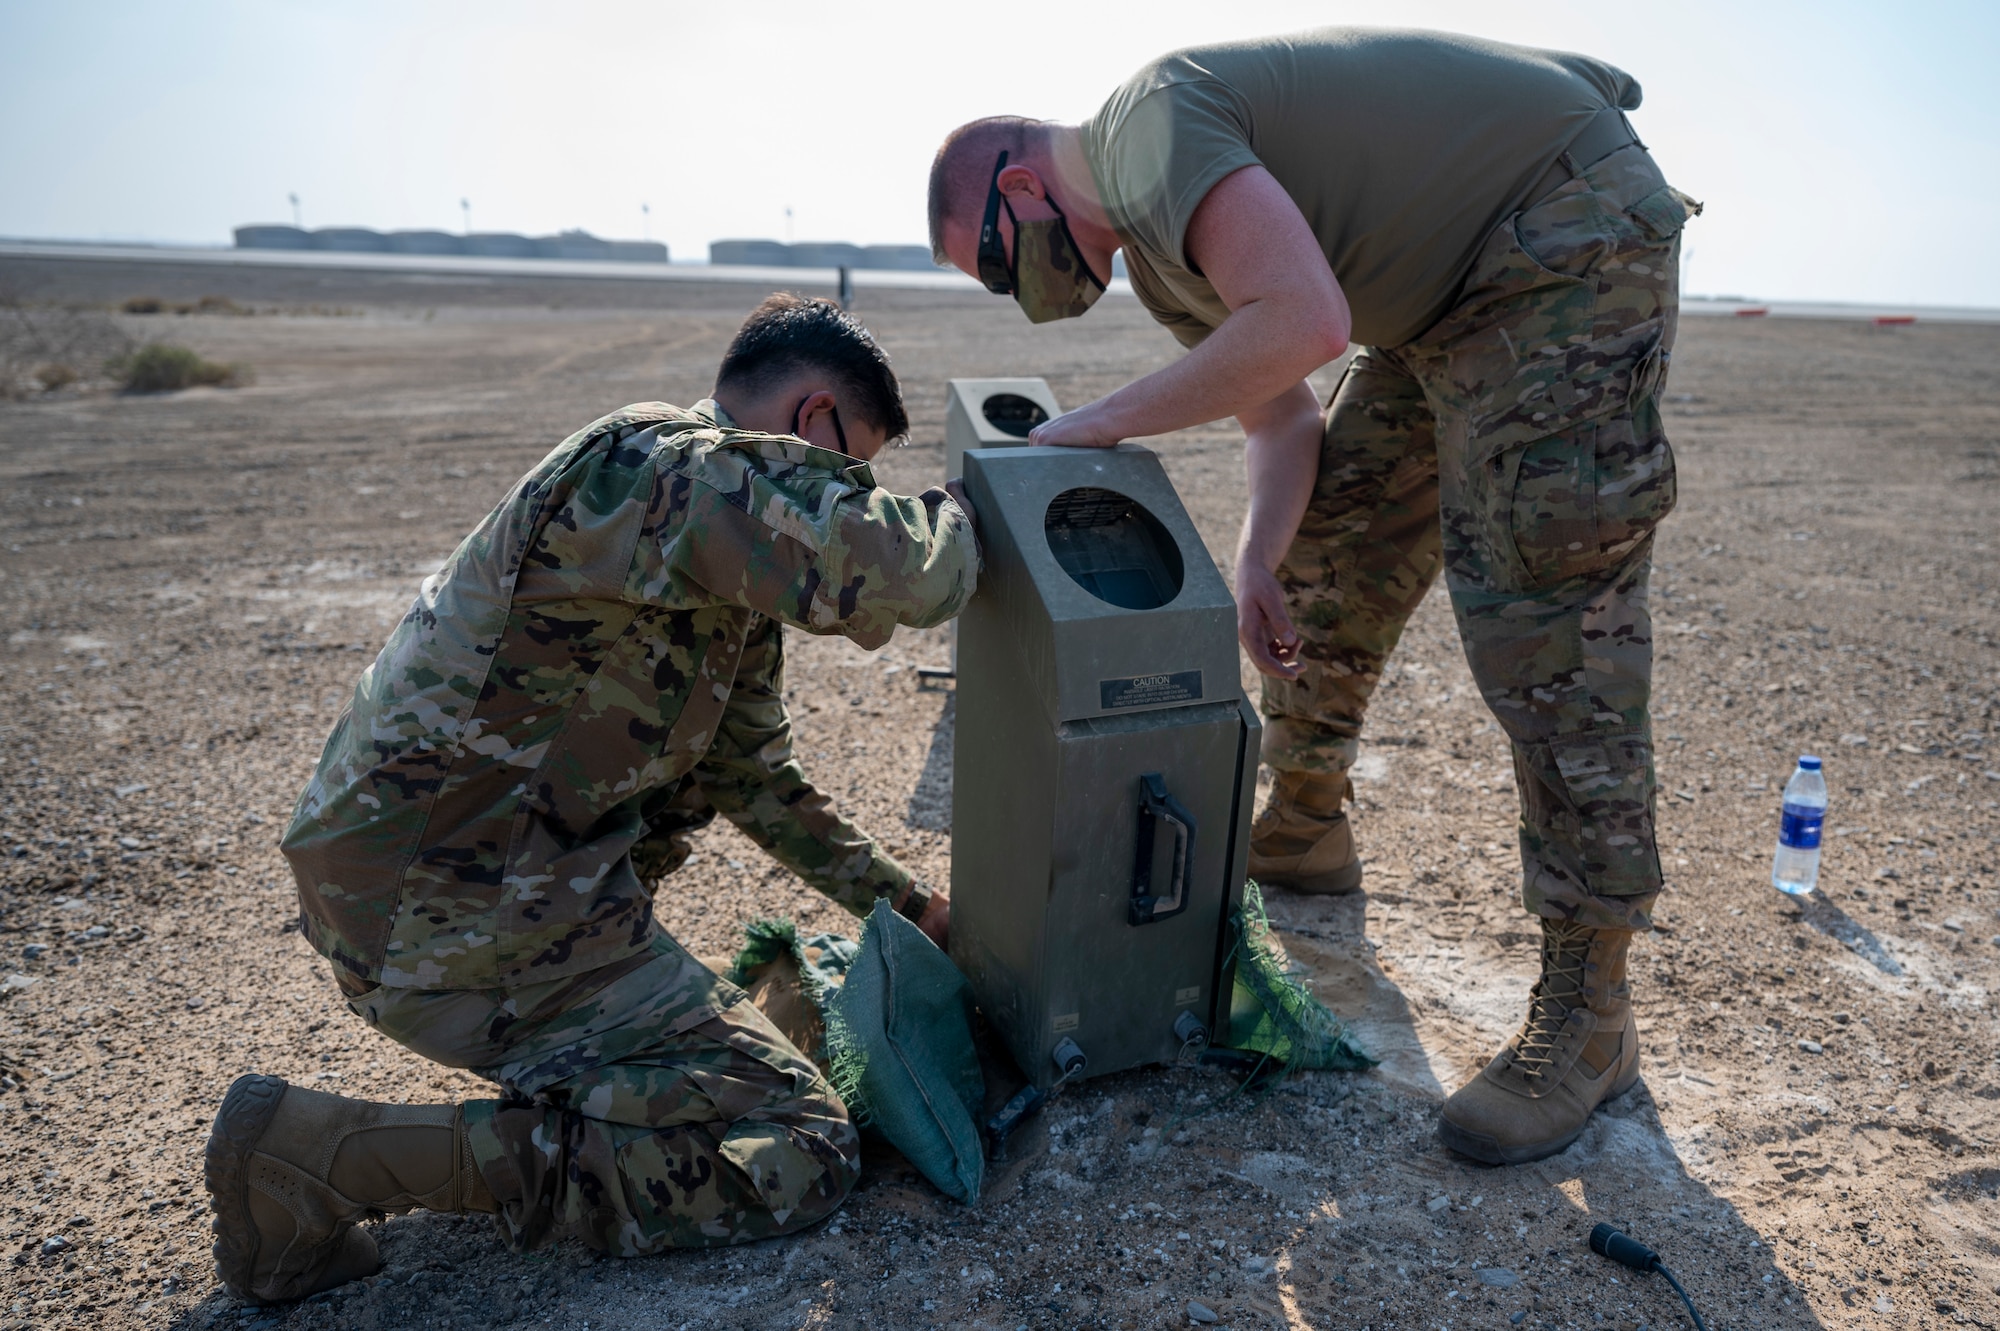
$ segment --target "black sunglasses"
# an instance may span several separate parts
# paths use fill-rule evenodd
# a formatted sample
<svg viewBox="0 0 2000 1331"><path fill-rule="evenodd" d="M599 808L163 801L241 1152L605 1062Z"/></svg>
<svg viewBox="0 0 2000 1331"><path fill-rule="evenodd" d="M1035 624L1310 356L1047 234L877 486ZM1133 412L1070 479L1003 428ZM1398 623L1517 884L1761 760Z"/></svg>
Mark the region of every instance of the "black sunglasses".
<svg viewBox="0 0 2000 1331"><path fill-rule="evenodd" d="M1008 152L1003 150L999 155L995 166L984 213L977 256L978 275L987 289L995 294L1012 295L1015 289L1015 281L998 228L998 217L1003 200L997 179L1008 161Z"/></svg>

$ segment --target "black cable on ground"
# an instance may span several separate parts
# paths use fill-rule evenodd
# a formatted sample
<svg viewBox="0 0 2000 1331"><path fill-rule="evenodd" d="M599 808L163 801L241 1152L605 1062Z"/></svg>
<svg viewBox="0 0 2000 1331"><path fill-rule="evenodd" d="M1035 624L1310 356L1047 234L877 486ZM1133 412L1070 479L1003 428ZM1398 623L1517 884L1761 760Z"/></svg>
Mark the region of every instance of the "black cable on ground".
<svg viewBox="0 0 2000 1331"><path fill-rule="evenodd" d="M1624 1234L1609 1224L1599 1223L1592 1231L1588 1241L1591 1250L1642 1274L1659 1272L1682 1300L1697 1331L1707 1331L1705 1324L1686 1291L1654 1250Z"/></svg>

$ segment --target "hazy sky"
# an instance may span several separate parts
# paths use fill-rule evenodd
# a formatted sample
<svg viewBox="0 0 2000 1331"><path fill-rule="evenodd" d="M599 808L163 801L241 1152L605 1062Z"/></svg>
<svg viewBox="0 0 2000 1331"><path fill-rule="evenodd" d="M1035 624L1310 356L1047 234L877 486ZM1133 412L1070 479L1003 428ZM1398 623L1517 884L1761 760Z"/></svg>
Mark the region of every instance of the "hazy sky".
<svg viewBox="0 0 2000 1331"><path fill-rule="evenodd" d="M2000 306L2000 96L2000 1L1944 0L1518 5L1431 0L1389 4L1142 0L1005 3L594 2L453 4L356 0L0 0L0 236L225 242L235 223L289 220L288 192L300 195L306 225L461 228L460 198L470 198L474 228L539 233L576 225L612 237L639 236L650 203L650 235L694 259L718 236L784 236L790 206L795 239L922 242L924 172L940 134L962 120L998 111L1079 120L1144 59L1182 44L1332 23L1426 26L1596 54L1630 71L1647 91L1634 123L1673 181L1709 205L1688 232L1690 291L1765 297Z"/></svg>

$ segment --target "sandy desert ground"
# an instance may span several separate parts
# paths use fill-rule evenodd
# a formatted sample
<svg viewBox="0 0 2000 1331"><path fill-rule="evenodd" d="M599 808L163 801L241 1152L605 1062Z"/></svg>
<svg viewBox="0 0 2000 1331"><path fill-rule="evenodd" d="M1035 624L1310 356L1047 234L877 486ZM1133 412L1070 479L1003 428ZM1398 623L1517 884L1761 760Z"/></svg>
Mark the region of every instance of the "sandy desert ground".
<svg viewBox="0 0 2000 1331"><path fill-rule="evenodd" d="M1584 1235L1608 1218L1662 1250L1715 1327L1937 1327L2000 1322L2000 756L1993 741L2000 695L2000 328L1700 319L1685 326L1669 393L1683 499L1657 545L1658 724L1669 895L1635 958L1646 1080L1559 1157L1512 1170L1475 1167L1435 1144L1437 1104L1517 1025L1534 965L1532 925L1519 909L1507 751L1472 690L1441 595L1424 605L1379 695L1359 774L1365 896L1272 901L1282 941L1383 1062L1368 1074L1305 1073L1251 1096L1214 1070L1127 1073L1067 1087L975 1208L958 1207L882 1155L836 1221L788 1241L622 1262L571 1245L513 1258L482 1219L413 1215L384 1222L382 1274L288 1310L237 1306L213 1282L199 1152L227 1081L248 1068L355 1095L424 1101L481 1094L472 1078L425 1065L350 1018L297 928L276 836L347 692L422 578L517 475L571 429L628 401L702 397L724 341L759 292L744 287L481 279L4 260L0 282L29 299L98 303L224 295L258 314L125 317L128 328L251 367L253 385L140 398L72 391L0 405L0 1226L0 1327L437 1328L1184 1327L1196 1302L1231 1327L1665 1328L1685 1324L1668 1288L1592 1257ZM945 650L937 633L901 636L879 654L794 634L790 690L809 770L910 864L947 880L952 692L916 680ZM1108 300L1085 321L1036 331L1003 302L938 293L879 293L863 304L906 379L919 441L880 465L886 485L916 490L939 477L943 381L951 375L1039 374L1076 404L1176 354L1131 301ZM789 912L809 928L853 926L720 827L657 901L668 927L702 953L727 952L747 917ZM1825 754L1833 794L1822 896L1800 906L1767 885L1779 789L1797 752ZM1155 442L1211 549L1224 562L1242 505L1237 436L1219 426Z"/></svg>

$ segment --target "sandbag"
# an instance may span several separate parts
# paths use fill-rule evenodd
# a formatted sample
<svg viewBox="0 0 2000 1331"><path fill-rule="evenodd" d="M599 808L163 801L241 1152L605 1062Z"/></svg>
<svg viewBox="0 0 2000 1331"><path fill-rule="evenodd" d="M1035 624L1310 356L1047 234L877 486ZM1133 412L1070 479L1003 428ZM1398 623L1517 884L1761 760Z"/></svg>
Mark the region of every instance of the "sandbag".
<svg viewBox="0 0 2000 1331"><path fill-rule="evenodd" d="M1329 1070L1363 1070L1377 1063L1354 1039L1345 1024L1312 993L1308 982L1274 939L1257 882L1246 882L1241 905L1231 913L1230 922L1234 982L1225 1034L1214 1043L1224 1047L1259 1053L1291 1068Z"/></svg>
<svg viewBox="0 0 2000 1331"><path fill-rule="evenodd" d="M878 901L863 928L859 949L827 1007L827 1049L832 1081L860 1125L879 1133L945 1194L967 1204L976 1201L983 1183L984 1153L978 1118L984 1096L984 1084L973 1042L973 1003L967 982L952 961L911 923L895 913L885 898Z"/></svg>
<svg viewBox="0 0 2000 1331"><path fill-rule="evenodd" d="M782 917L753 920L744 930L744 944L732 962L723 967L710 967L747 992L750 1001L763 1012L793 1045L822 1068L827 1068L824 1010L858 950L858 943L841 935L823 933L801 938L793 921Z"/></svg>
<svg viewBox="0 0 2000 1331"><path fill-rule="evenodd" d="M726 976L744 989L794 1043L825 1070L858 1125L890 1143L945 1194L968 1204L976 1200L983 1182L983 1140L977 1123L985 1089L973 1041L973 1005L968 985L949 958L883 900L877 903L857 942L832 933L801 938L790 919L759 919L745 928L745 943Z"/></svg>

